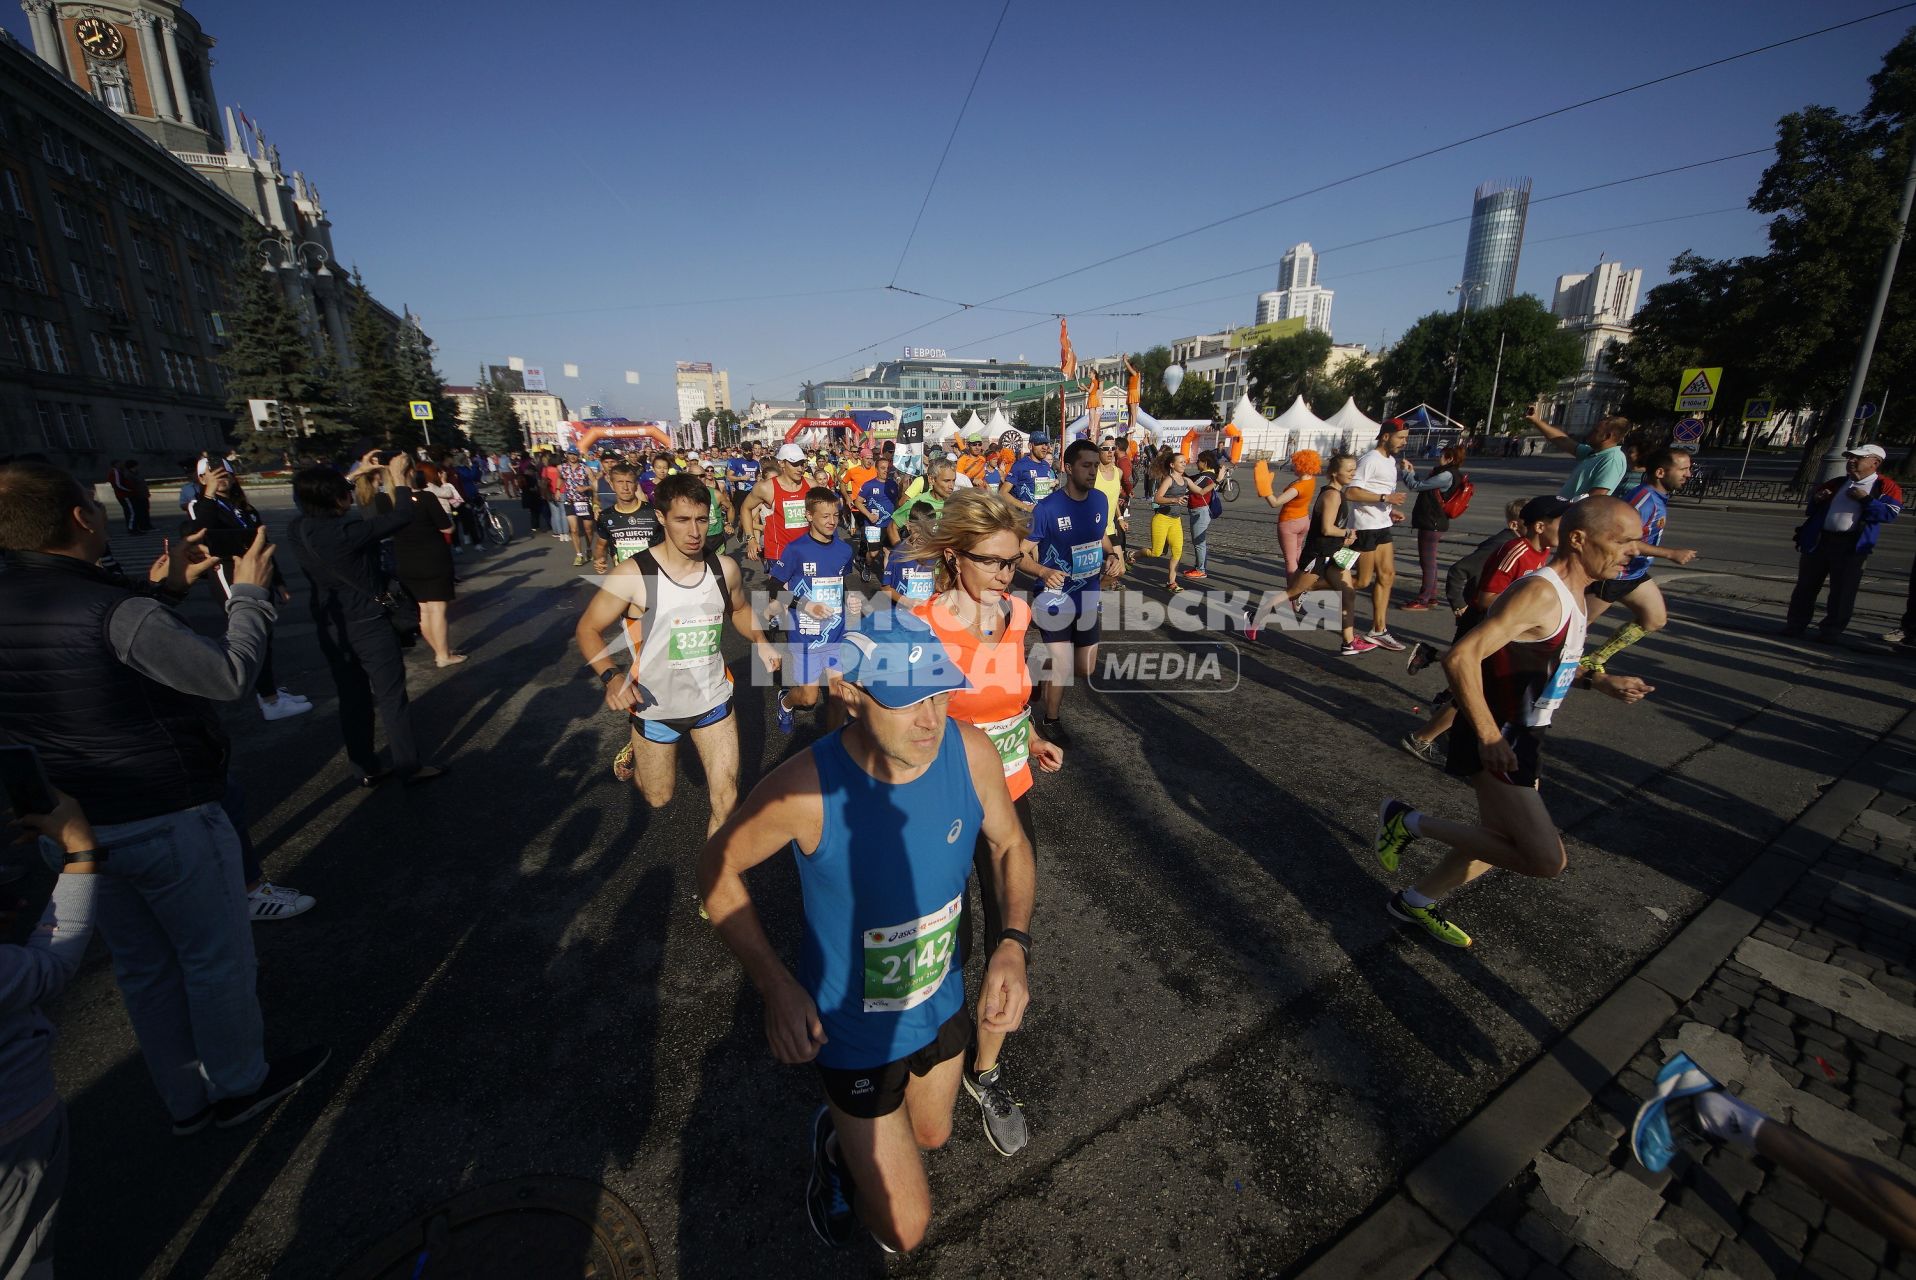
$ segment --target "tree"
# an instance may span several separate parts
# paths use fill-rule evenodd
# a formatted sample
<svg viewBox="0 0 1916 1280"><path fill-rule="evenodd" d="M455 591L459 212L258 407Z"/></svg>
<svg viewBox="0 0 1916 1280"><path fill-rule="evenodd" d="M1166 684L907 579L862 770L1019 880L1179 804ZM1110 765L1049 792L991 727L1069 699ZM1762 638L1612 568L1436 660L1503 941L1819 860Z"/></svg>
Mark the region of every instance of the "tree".
<svg viewBox="0 0 1916 1280"><path fill-rule="evenodd" d="M1048 400L1041 398L1036 398L1019 403L1009 418L1015 428L1028 435L1044 431L1057 432L1057 423L1049 421Z"/></svg>
<svg viewBox="0 0 1916 1280"><path fill-rule="evenodd" d="M467 433L478 447L489 453L518 451L526 448L524 430L509 390L491 379L482 368L482 374L475 388L477 399L472 415L466 426Z"/></svg>
<svg viewBox="0 0 1916 1280"><path fill-rule="evenodd" d="M1299 333L1260 343L1246 356L1245 365L1248 392L1254 402L1280 412L1290 406L1299 395L1310 396L1332 346L1330 334L1319 330L1307 329Z"/></svg>
<svg viewBox="0 0 1916 1280"><path fill-rule="evenodd" d="M235 435L244 461L253 466L275 464L283 451L298 452L302 441L273 431L253 430L248 400L269 400L301 410L313 440L322 449L339 445L350 432L338 413L339 384L337 364L328 348L316 359L309 339L279 286L277 273L261 272L243 260L232 272L238 304L228 321L229 344L219 357L226 379L229 407L238 423Z"/></svg>
<svg viewBox="0 0 1916 1280"><path fill-rule="evenodd" d="M411 448L421 442L422 432L407 408L410 388L398 362L393 330L355 272L350 288L353 301L348 330L348 343L354 362L346 377L345 388L352 425L361 435Z"/></svg>
<svg viewBox="0 0 1916 1280"><path fill-rule="evenodd" d="M432 407L433 417L425 426L433 436L435 445L453 445L471 442L461 441L457 405L446 393L443 378L434 366L431 347L416 318L409 313L405 316L398 336L396 366L404 384L407 401L425 401Z"/></svg>
<svg viewBox="0 0 1916 1280"><path fill-rule="evenodd" d="M727 407L717 411L712 420L717 431L716 440L721 447L728 447L736 445L741 435L741 419L735 411Z"/></svg>
<svg viewBox="0 0 1916 1280"><path fill-rule="evenodd" d="M1127 357L1133 365L1139 369L1141 377L1140 408L1153 417L1173 416L1170 409L1172 396L1163 386L1163 373L1172 362L1170 348L1160 345L1151 348L1142 353Z"/></svg>
<svg viewBox="0 0 1916 1280"><path fill-rule="evenodd" d="M1201 375L1186 375L1163 415L1152 414L1171 420L1215 420L1218 416L1213 385L1209 379Z"/></svg>
<svg viewBox="0 0 1916 1280"><path fill-rule="evenodd" d="M1454 311L1436 311L1417 319L1385 356L1379 368L1379 380L1398 411L1421 402L1442 408L1450 398L1453 356L1456 361L1456 390L1450 413L1456 420L1469 424L1482 423L1488 413L1493 382L1496 388L1499 424L1512 422L1526 407L1579 369L1582 363L1582 342L1532 295L1518 295L1497 306L1470 313L1468 318ZM1499 368L1500 337L1503 350Z"/></svg>
<svg viewBox="0 0 1916 1280"><path fill-rule="evenodd" d="M1366 359L1350 359L1341 364L1328 377L1321 380L1310 398L1311 408L1321 417L1327 417L1341 408L1348 401L1355 401L1361 411L1374 418L1382 414L1383 390L1379 364Z"/></svg>

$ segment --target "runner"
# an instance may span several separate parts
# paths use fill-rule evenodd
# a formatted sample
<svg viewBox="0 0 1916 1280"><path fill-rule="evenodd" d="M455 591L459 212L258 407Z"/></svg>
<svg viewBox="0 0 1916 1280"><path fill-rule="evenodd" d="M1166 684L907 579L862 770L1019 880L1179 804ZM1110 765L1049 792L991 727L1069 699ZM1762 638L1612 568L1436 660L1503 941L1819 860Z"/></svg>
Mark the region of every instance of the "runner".
<svg viewBox="0 0 1916 1280"><path fill-rule="evenodd" d="M688 474L662 480L655 501L662 516L663 537L655 546L624 561L610 573L577 624L574 639L602 683L606 707L629 717L630 738L614 762L615 777L633 780L651 809L661 809L672 799L680 739L689 734L706 777L710 806L708 832L716 831L735 806L739 755L737 731L731 704L733 684L721 651L726 619L749 641L769 672L777 673L782 659L759 631L736 562L705 547L710 503L703 486ZM631 670L622 672L612 656L621 643L637 656ZM622 639L607 645L605 631L619 625Z"/></svg>
<svg viewBox="0 0 1916 1280"><path fill-rule="evenodd" d="M823 727L829 731L843 722L839 702L824 703L823 692L831 671L838 666L840 641L846 629L845 575L852 562L852 548L836 536L839 519L838 496L829 488L812 487L802 499L807 522L803 533L785 546L768 565L768 573L784 590L774 609L790 604L783 623L788 640L788 661L784 669L786 687L777 700L778 727L788 735L795 730L795 709L823 706Z"/></svg>
<svg viewBox="0 0 1916 1280"><path fill-rule="evenodd" d="M1561 520L1559 546L1548 564L1503 593L1496 605L1447 655L1443 665L1467 725L1451 736L1446 772L1470 780L1477 794L1479 821L1475 826L1421 813L1405 802L1389 797L1381 803L1375 853L1387 872L1395 872L1404 849L1420 836L1450 847L1433 872L1390 898L1386 909L1399 921L1416 924L1449 946L1470 947L1471 937L1446 918L1440 899L1493 867L1542 878L1556 877L1566 866L1564 846L1539 793L1544 736L1555 712L1573 683L1597 689L1625 703L1637 702L1654 690L1640 678L1583 672L1578 666L1586 630L1585 589L1614 575L1643 531L1634 511L1619 499L1597 496L1575 504Z"/></svg>
<svg viewBox="0 0 1916 1280"><path fill-rule="evenodd" d="M586 565L592 520L591 497L593 483L590 473L581 462L579 451L567 450L564 463L558 467L560 498L566 521L566 526L575 550L574 567Z"/></svg>
<svg viewBox="0 0 1916 1280"><path fill-rule="evenodd" d="M1026 1009L1034 865L1004 782L1001 759L985 733L947 718L948 698L966 683L939 641L920 620L878 614L866 619L845 648L857 660L833 694L849 703L853 720L773 770L705 847L699 877L715 927L764 999L768 1043L780 1063L815 1062L827 1100L809 1125L812 1171L806 1199L812 1228L830 1246L848 1245L859 1220L887 1250L910 1252L924 1240L932 1209L921 1151L947 1142L969 1034L962 968L953 965L963 899L980 833L989 845L1003 929L991 946L979 1002L988 1029L1015 1032ZM790 848L803 892L804 940L796 978L775 952L752 903L744 873Z"/></svg>
<svg viewBox="0 0 1916 1280"><path fill-rule="evenodd" d="M1046 644L1049 658L1043 687L1042 726L1044 736L1068 748L1072 742L1059 718L1067 670L1086 680L1094 670L1101 631L1098 584L1102 581L1114 582L1124 574L1124 557L1114 542L1106 499L1093 485L1098 464L1098 448L1086 440L1077 440L1065 450L1064 486L1039 500L1032 511L1030 531L1023 546L1023 570L1045 584L1033 606L1035 628Z"/></svg>
<svg viewBox="0 0 1916 1280"><path fill-rule="evenodd" d="M1401 419L1391 419L1381 427L1375 448L1360 459L1345 498L1352 505L1350 524L1357 534L1351 548L1359 554L1353 577L1358 591L1370 590L1373 628L1364 637L1371 646L1402 652L1406 647L1387 631L1389 598L1395 577L1393 527L1403 516L1397 509L1406 501L1404 492L1398 492L1401 464L1399 457L1408 442L1408 430Z"/></svg>
<svg viewBox="0 0 1916 1280"><path fill-rule="evenodd" d="M1558 543L1560 518L1574 505L1558 497L1541 496L1524 503L1518 512L1513 536L1493 535L1478 548L1496 547L1480 580L1469 593L1468 604L1457 613L1452 647L1483 620L1493 603L1517 581L1546 565ZM1401 739L1399 744L1416 757L1434 765L1441 763L1435 741L1451 729L1458 713L1448 689L1432 701L1436 711L1422 727ZM1423 669L1436 655L1423 656L1427 647L1419 643L1406 667L1413 674Z"/></svg>
<svg viewBox="0 0 1916 1280"><path fill-rule="evenodd" d="M1351 572L1358 559L1355 549L1356 531L1348 527L1352 509L1345 499L1357 466L1356 457L1342 452L1334 454L1323 467L1322 485L1318 487L1311 513L1311 532L1302 549L1299 572L1282 597L1301 622L1305 616L1298 600L1322 583L1340 591L1341 656L1358 656L1372 651L1378 646L1355 633L1355 584ZM1246 638L1255 641L1272 605L1266 604L1245 632Z"/></svg>
<svg viewBox="0 0 1916 1280"><path fill-rule="evenodd" d="M700 460L692 465L690 472L706 488L711 506L707 526L707 545L716 551L722 551L725 544L726 532L733 522L733 504L710 463Z"/></svg>
<svg viewBox="0 0 1916 1280"><path fill-rule="evenodd" d="M881 454L874 461L869 474L852 494L851 503L856 520L857 549L861 573L868 581L877 570L877 563L885 559L883 535L896 510L899 500L899 486L893 474L889 457Z"/></svg>
<svg viewBox="0 0 1916 1280"><path fill-rule="evenodd" d="M1644 532L1636 551L1616 578L1593 585L1594 602L1589 615L1592 624L1614 603L1622 600L1634 619L1620 628L1598 651L1583 658L1583 667L1602 674L1608 661L1635 642L1662 629L1668 622L1667 606L1657 585L1648 575L1651 559L1665 559L1684 566L1696 560L1697 551L1662 547L1670 496L1688 481L1693 457L1688 451L1665 448L1647 455L1644 467L1645 482L1626 497L1639 516Z"/></svg>
<svg viewBox="0 0 1916 1280"><path fill-rule="evenodd" d="M607 478L613 493L613 502L601 511L594 525L593 560L596 572L604 574L614 565L624 563L661 540L661 527L655 509L640 496L638 470L629 464L620 463L607 468Z"/></svg>
<svg viewBox="0 0 1916 1280"><path fill-rule="evenodd" d="M1032 688L1023 651L1032 610L1008 590L1029 531L1023 514L998 495L981 489L954 497L935 526L914 537L911 552L927 573L935 569L938 594L913 611L931 627L966 677L971 688L952 692L948 710L953 719L981 728L991 740L1001 760L1006 784L1022 831L1035 856L1035 836L1029 801L1033 760L1047 773L1061 769L1065 751L1033 729L1029 706ZM1028 1130L1023 1112L1011 1094L999 1060L1006 1034L988 1025L980 1008L964 1087L980 1104L985 1134L1001 1155L1010 1156L1027 1144ZM973 857L982 893L985 938L995 938L1002 932L989 843L980 838ZM971 935L969 906L963 943L968 951Z"/></svg>
<svg viewBox="0 0 1916 1280"><path fill-rule="evenodd" d="M917 550L924 545L924 540L936 525L938 517L929 502L921 500L913 504L909 513L906 538L886 552L886 564L881 587L895 607L910 610L930 599L934 591L934 576L931 566L916 557Z"/></svg>
<svg viewBox="0 0 1916 1280"><path fill-rule="evenodd" d="M916 482L920 487L906 490L901 497L898 509L894 511L891 521L891 536L895 542L904 536L905 526L911 511L918 503L926 503L932 507L934 515L941 512L946 502L955 491L956 469L954 464L939 459L931 464L926 476Z"/></svg>
<svg viewBox="0 0 1916 1280"><path fill-rule="evenodd" d="M760 465L757 443L746 444L742 452L729 460L726 468L728 475L727 481L734 512L732 532L740 539L740 557L757 554L747 543L743 514L744 503L759 479Z"/></svg>
<svg viewBox="0 0 1916 1280"><path fill-rule="evenodd" d="M1049 462L1050 446L1048 435L1037 433L1030 436L1029 453L1014 462L1000 484L999 492L1022 510L1029 511L1056 487L1056 475Z"/></svg>
<svg viewBox="0 0 1916 1280"><path fill-rule="evenodd" d="M1505 525L1484 539L1470 552L1451 565L1445 576L1445 601L1455 617L1460 617L1473 605L1483 578L1493 565L1499 551L1513 539L1523 534L1522 512L1527 504L1527 499L1517 498L1507 502L1504 511ZM1442 651L1428 642L1418 641L1411 647L1406 666L1407 674L1415 675L1442 656Z"/></svg>
<svg viewBox="0 0 1916 1280"><path fill-rule="evenodd" d="M1125 550L1129 528L1128 505L1130 485L1128 474L1117 464L1117 443L1114 437L1106 435L1098 446L1098 464L1094 479L1094 487L1105 495L1111 516L1112 533L1115 544L1121 552Z"/></svg>
<svg viewBox="0 0 1916 1280"><path fill-rule="evenodd" d="M1151 557L1166 556L1167 590L1175 594L1184 590L1177 578L1177 571L1184 549L1184 516L1188 506L1189 485L1184 477L1186 461L1174 451L1165 448L1152 458L1147 473L1152 488Z"/></svg>
<svg viewBox="0 0 1916 1280"><path fill-rule="evenodd" d="M801 536L807 525L805 500L810 486L805 479L803 450L796 443L788 442L779 446L775 454L775 469L767 474L763 472L742 503L739 518L745 523L748 548L756 550L762 565L768 567L794 538Z"/></svg>

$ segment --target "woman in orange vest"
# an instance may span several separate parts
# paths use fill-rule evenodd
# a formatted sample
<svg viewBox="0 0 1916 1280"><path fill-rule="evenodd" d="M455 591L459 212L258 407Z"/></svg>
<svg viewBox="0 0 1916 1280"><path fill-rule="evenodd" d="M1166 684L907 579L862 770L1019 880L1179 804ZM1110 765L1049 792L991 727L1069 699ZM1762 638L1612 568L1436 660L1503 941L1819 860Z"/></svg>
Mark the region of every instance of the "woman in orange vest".
<svg viewBox="0 0 1916 1280"><path fill-rule="evenodd" d="M1311 506L1322 465L1320 455L1314 450L1305 449L1294 452L1289 460L1289 468L1297 478L1294 483L1279 492L1270 477L1272 469L1266 461L1258 461L1254 472L1257 490L1267 503L1278 510L1278 536L1284 559L1288 586L1293 583L1298 572L1303 546L1309 531Z"/></svg>
<svg viewBox="0 0 1916 1280"><path fill-rule="evenodd" d="M1025 643L1031 615L1028 603L1009 592L1029 529L1027 515L998 494L971 488L950 496L936 524L914 536L909 556L934 563L934 596L912 611L935 632L972 687L950 694L949 716L982 729L999 752L1009 793L1028 840L1036 847L1029 804L1033 761L1045 772L1056 772L1063 764L1064 749L1038 735L1029 710L1032 684L1025 662ZM1001 1154L1009 1156L1024 1145L1028 1134L1022 1112L1009 1093L998 1058L1005 1036L977 1025L964 1079L966 1090L980 1102L987 1137ZM1000 930L988 847L981 837L974 856L984 904L986 946L996 948ZM971 940L969 907L961 945L961 965Z"/></svg>

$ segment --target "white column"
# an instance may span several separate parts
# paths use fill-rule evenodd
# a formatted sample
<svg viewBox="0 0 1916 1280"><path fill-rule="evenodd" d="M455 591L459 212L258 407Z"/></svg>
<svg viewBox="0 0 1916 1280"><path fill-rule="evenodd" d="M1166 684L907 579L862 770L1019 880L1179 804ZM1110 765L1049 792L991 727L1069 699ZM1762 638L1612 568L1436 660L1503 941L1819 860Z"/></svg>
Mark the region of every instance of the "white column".
<svg viewBox="0 0 1916 1280"><path fill-rule="evenodd" d="M65 61L61 46L58 26L52 15L50 0L23 0L23 7L29 18L30 28L36 54L57 70L65 72Z"/></svg>
<svg viewBox="0 0 1916 1280"><path fill-rule="evenodd" d="M148 13L136 12L133 16L148 88L155 118L178 118L166 79L160 50L154 31L155 17Z"/></svg>
<svg viewBox="0 0 1916 1280"><path fill-rule="evenodd" d="M177 24L172 18L160 18L159 22L163 32L164 51L173 94L176 118L185 123L198 124L193 115L178 44Z"/></svg>

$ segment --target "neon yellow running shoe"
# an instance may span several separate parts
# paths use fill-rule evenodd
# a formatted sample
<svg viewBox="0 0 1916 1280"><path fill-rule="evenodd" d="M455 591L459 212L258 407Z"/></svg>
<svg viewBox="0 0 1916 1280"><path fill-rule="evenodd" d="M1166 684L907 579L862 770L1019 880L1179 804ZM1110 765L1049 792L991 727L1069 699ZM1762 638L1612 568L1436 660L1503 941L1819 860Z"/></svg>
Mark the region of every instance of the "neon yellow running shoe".
<svg viewBox="0 0 1916 1280"><path fill-rule="evenodd" d="M1445 918L1436 901L1425 907L1412 906L1400 893L1392 897L1387 905L1388 912L1397 920L1422 926L1432 937L1447 945L1460 948L1469 948L1472 944L1471 936Z"/></svg>
<svg viewBox="0 0 1916 1280"><path fill-rule="evenodd" d="M1374 846L1379 862L1387 872L1395 872L1398 867L1401 853L1416 837L1408 827L1406 819L1414 811L1413 807L1399 800L1387 798L1380 805L1377 834Z"/></svg>
<svg viewBox="0 0 1916 1280"><path fill-rule="evenodd" d="M617 754L612 764L613 775L619 782L631 782L635 775L635 751L629 738Z"/></svg>

